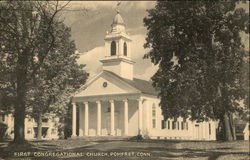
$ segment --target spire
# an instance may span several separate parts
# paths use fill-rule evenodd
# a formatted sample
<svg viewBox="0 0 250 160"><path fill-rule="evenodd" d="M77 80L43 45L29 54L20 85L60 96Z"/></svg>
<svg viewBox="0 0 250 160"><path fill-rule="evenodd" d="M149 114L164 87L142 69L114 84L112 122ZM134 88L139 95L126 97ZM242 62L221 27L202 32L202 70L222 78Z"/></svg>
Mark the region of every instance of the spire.
<svg viewBox="0 0 250 160"><path fill-rule="evenodd" d="M116 9L115 9L117 13L116 14L111 25L112 29L111 28L111 32L116 33L125 32L125 24L123 19L121 15L120 16L120 12L118 8L121 3L121 1L118 1Z"/></svg>

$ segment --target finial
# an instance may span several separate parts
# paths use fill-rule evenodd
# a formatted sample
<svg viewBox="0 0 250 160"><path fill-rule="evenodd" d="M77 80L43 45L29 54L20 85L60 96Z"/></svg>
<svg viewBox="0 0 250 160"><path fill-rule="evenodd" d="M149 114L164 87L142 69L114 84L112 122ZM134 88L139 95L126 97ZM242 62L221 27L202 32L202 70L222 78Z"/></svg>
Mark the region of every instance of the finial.
<svg viewBox="0 0 250 160"><path fill-rule="evenodd" d="M118 8L121 3L121 1L118 1L116 7L116 11L118 15L120 12Z"/></svg>
<svg viewBox="0 0 250 160"><path fill-rule="evenodd" d="M118 15L120 12L117 8L116 11Z"/></svg>

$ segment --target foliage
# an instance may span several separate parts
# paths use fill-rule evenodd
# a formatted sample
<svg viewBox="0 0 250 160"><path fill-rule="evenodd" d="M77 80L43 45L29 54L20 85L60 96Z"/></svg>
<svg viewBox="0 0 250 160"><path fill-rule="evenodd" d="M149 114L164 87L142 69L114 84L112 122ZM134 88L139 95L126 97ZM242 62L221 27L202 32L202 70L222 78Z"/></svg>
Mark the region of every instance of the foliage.
<svg viewBox="0 0 250 160"><path fill-rule="evenodd" d="M57 116L62 116L66 114L67 104L69 101L71 96L80 86L84 84L88 74L83 70L84 65L77 65L76 59L80 57L75 53L76 48L75 47L74 41L70 40L70 29L60 22L57 27L57 38L56 43L60 44L58 45L56 50L54 54L49 54L40 69L37 73L33 80L33 83L28 93L30 108L31 106L31 115L36 118L40 113L46 113L51 112L56 113Z"/></svg>
<svg viewBox="0 0 250 160"><path fill-rule="evenodd" d="M4 123L1 122L0 125L0 140L1 140L5 137L8 126Z"/></svg>
<svg viewBox="0 0 250 160"><path fill-rule="evenodd" d="M60 107L61 102L65 101L70 95L80 84L85 82L87 75L82 69L84 67L77 65L76 60L78 57L75 53L75 47L74 42L70 38L70 29L64 25L57 14L68 4L59 5L58 1L9 1L0 2L0 7L1 15L8 15L6 16L0 16L0 73L0 104L2 110L8 107L13 107L9 110L14 110L15 123L14 128L14 141L20 143L24 142L24 120L27 113L36 115L36 113L54 111L60 112L62 107Z"/></svg>
<svg viewBox="0 0 250 160"><path fill-rule="evenodd" d="M244 45L241 41L241 33L248 33L249 29L249 19L248 15L243 8L236 8L236 1L225 2L217 1L187 1L183 2L177 1L158 1L155 8L148 11L149 15L143 20L148 30L145 46L145 48L151 48L151 51L145 55L145 58L150 58L153 63L159 65L159 69L152 78L154 87L160 91L159 96L161 100L160 104L162 108L165 118L184 117L191 117L192 120L204 121L210 119L219 119L222 121L226 116L230 118L230 114L244 110L239 103L249 97L248 90L245 89L245 80L249 78L249 72L242 73L242 68L247 65L249 61L249 57L248 53L244 51Z"/></svg>

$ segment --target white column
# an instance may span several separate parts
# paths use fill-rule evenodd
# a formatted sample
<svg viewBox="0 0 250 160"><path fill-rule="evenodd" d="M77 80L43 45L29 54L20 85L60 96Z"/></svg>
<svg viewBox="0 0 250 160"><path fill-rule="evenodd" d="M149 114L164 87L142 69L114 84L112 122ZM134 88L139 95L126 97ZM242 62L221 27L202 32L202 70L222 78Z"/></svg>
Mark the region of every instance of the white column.
<svg viewBox="0 0 250 160"><path fill-rule="evenodd" d="M74 103L72 103L72 136L76 136L76 104Z"/></svg>
<svg viewBox="0 0 250 160"><path fill-rule="evenodd" d="M110 110L111 108L110 112L111 110L110 114L111 113L110 117L111 121L110 125L111 123L111 128L110 126L111 130L111 135L114 135L115 131L114 133L114 125L115 127L114 122L115 124L114 119L114 100L111 100L109 101L111 106Z"/></svg>
<svg viewBox="0 0 250 160"><path fill-rule="evenodd" d="M81 106L83 105L79 106L79 136L83 136L83 106Z"/></svg>
<svg viewBox="0 0 250 160"><path fill-rule="evenodd" d="M128 135L128 100L124 100L123 103L124 101L124 135Z"/></svg>
<svg viewBox="0 0 250 160"><path fill-rule="evenodd" d="M88 108L88 102L84 102L85 108L85 117L84 115L85 119L85 123L84 128L85 126L84 130L85 132L85 136L88 136L88 130L89 126L88 128L89 123L88 122L89 118L88 113L89 115L88 111L89 113Z"/></svg>
<svg viewBox="0 0 250 160"><path fill-rule="evenodd" d="M142 134L142 100L140 99L138 99L138 126L139 134Z"/></svg>
<svg viewBox="0 0 250 160"><path fill-rule="evenodd" d="M169 119L170 123L170 124L169 127L170 125L170 130L172 130L172 120Z"/></svg>
<svg viewBox="0 0 250 160"><path fill-rule="evenodd" d="M97 135L101 135L101 102L100 101L96 101L97 105Z"/></svg>
<svg viewBox="0 0 250 160"><path fill-rule="evenodd" d="M145 116L146 120L145 118L145 124L144 122L147 132L149 132L150 128L150 121L151 123L150 118L150 109L148 103L148 102L146 99L144 103L145 114L146 118Z"/></svg>

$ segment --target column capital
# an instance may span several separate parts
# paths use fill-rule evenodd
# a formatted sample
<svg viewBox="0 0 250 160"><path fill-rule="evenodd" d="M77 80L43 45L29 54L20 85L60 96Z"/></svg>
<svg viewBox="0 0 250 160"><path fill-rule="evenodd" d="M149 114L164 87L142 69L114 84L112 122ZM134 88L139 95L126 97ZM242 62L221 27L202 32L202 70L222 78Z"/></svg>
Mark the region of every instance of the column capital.
<svg viewBox="0 0 250 160"><path fill-rule="evenodd" d="M142 102L144 100L141 98L135 99L139 102Z"/></svg>
<svg viewBox="0 0 250 160"><path fill-rule="evenodd" d="M123 99L125 100L121 100L124 102L128 102L128 99Z"/></svg>
<svg viewBox="0 0 250 160"><path fill-rule="evenodd" d="M99 100L95 102L98 104L100 104L102 102Z"/></svg>
<svg viewBox="0 0 250 160"><path fill-rule="evenodd" d="M89 102L83 102L84 105L88 105Z"/></svg>
<svg viewBox="0 0 250 160"><path fill-rule="evenodd" d="M70 103L74 106L76 106L76 103L74 102Z"/></svg>
<svg viewBox="0 0 250 160"><path fill-rule="evenodd" d="M114 103L114 100L109 100L110 103Z"/></svg>

